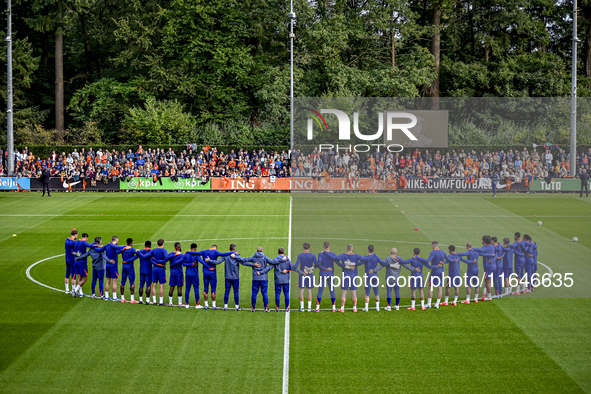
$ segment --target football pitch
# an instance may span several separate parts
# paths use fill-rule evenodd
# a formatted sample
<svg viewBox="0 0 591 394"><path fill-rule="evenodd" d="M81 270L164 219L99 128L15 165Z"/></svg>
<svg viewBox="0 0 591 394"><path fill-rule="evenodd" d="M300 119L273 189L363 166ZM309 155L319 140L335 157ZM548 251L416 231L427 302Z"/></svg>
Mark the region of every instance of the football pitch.
<svg viewBox="0 0 591 394"><path fill-rule="evenodd" d="M456 392L460 390L479 390L537 392L562 391L591 392L591 269L591 201L574 195L506 194L494 198L479 194L280 194L251 193L54 193L51 198L41 198L39 193L1 193L0 198L0 330L0 392L158 391L237 392L347 392ZM342 253L349 242L364 256L370 243L383 260L395 246L402 258L409 259L415 246L427 257L432 239L461 251L468 240L478 247L483 234L512 239L513 232L529 233L539 246L540 274L572 273L573 286L539 287L534 293L467 305L449 306L423 311L385 311L385 288L380 288L382 311L331 313L330 298L324 294L321 313L300 313L296 277L292 275L291 292L292 312L263 313L259 294L256 314L249 312L252 270L241 266L240 305L244 311L234 312L232 295L228 311L145 306L64 295L64 241L73 228L107 240L118 234L121 245L131 236L137 248L162 237L169 252L179 240L185 252L193 241L201 251L216 243L222 253L234 242L242 256L251 256L260 244L272 259L280 247L285 247L294 264L304 241L312 243L311 252L319 253L325 240L332 242L332 251ZM223 304L223 264L218 267L217 305ZM271 272L269 278L269 306L274 309L274 286ZM400 305L409 305L410 291L404 288ZM359 306L363 306L363 288L358 290ZM90 294L90 277L83 291Z"/></svg>

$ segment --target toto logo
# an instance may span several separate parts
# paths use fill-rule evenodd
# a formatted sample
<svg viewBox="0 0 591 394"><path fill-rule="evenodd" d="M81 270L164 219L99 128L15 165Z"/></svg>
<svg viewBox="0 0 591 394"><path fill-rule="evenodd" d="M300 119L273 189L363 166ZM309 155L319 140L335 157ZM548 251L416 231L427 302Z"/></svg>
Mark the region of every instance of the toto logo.
<svg viewBox="0 0 591 394"><path fill-rule="evenodd" d="M353 131L356 138L365 141L374 141L382 138L385 128L386 140L392 140L395 133L401 132L411 141L417 141L417 138L410 129L416 126L418 122L417 118L414 114L407 112L388 111L378 113L378 130L373 134L363 134L359 129L359 112L353 112ZM328 126L326 121L322 114L331 114L336 116L338 121L338 138L342 141L351 140L351 123L349 115L343 111L335 109L320 109L320 112L310 108L303 108L309 111L311 117L307 122L307 140L313 140L314 135L313 131L314 121L323 129L328 130Z"/></svg>

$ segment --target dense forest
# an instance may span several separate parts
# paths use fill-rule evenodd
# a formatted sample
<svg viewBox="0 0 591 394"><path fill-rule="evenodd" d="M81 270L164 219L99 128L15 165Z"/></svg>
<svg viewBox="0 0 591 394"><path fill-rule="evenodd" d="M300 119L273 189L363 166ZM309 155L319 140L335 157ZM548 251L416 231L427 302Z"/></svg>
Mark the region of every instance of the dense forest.
<svg viewBox="0 0 591 394"><path fill-rule="evenodd" d="M167 144L191 141L250 146L257 144L288 145L289 133L289 1L267 0L13 0L15 139L17 144L119 144L132 143ZM296 14L294 54L295 64L295 95L302 97L358 96L371 97L509 97L568 97L570 89L572 22L572 2L547 0L342 0L316 1L296 0L293 7ZM579 96L591 97L591 0L579 0Z"/></svg>

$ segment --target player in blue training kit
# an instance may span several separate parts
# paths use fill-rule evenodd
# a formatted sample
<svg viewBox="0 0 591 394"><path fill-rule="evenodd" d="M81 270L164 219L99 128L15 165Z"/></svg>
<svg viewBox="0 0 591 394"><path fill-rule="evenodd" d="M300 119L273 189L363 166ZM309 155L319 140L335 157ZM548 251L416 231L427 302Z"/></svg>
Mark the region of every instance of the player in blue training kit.
<svg viewBox="0 0 591 394"><path fill-rule="evenodd" d="M140 252L140 257L150 255L150 259L152 266L152 305L157 305L164 306L164 286L167 282L166 277L166 269L165 265L155 262L155 260L164 260L168 254L167 250L163 248L164 240L160 238L157 242L157 248L147 252ZM157 297L158 283L160 288L159 297L159 302L156 301Z"/></svg>
<svg viewBox="0 0 591 394"><path fill-rule="evenodd" d="M510 241L509 238L503 238L503 246L504 250L503 257L503 268L504 288L503 297L511 294L510 278L513 273L512 267L513 263L514 245L509 245Z"/></svg>
<svg viewBox="0 0 591 394"><path fill-rule="evenodd" d="M532 239L528 234L524 234L522 244L525 251L525 272L527 276L526 283L527 283L526 292L527 294L533 290L533 286L532 282L534 271L534 249L533 251L534 245Z"/></svg>
<svg viewBox="0 0 591 394"><path fill-rule="evenodd" d="M414 255L411 259L407 260L411 265L413 269L411 275L409 279L409 283L411 290L411 306L407 309L413 311L415 310L416 294L417 289L419 290L421 303L421 309L426 310L424 299L424 280L422 272L423 268L425 259L420 258L420 249L415 247L413 251Z"/></svg>
<svg viewBox="0 0 591 394"><path fill-rule="evenodd" d="M191 287L193 287L196 304L195 308L200 309L204 308L200 305L199 276L199 264L205 264L200 255L194 254L189 254L185 253L185 258L182 265L186 267L185 274L185 308L190 308L189 302ZM197 243L192 243L189 250L195 252L197 249Z"/></svg>
<svg viewBox="0 0 591 394"><path fill-rule="evenodd" d="M291 265L291 261L285 255L284 248L278 248L278 255L261 273L269 270L273 267L274 271L275 299L276 311L279 312L280 308L280 300L281 292L283 292L286 312L290 310L290 272L296 268Z"/></svg>
<svg viewBox="0 0 591 394"><path fill-rule="evenodd" d="M498 241L498 237L491 237L492 244L494 248L495 254L494 259L492 262L492 266L494 269L494 274L493 283L495 290L495 295L491 298L500 298L502 297L504 281L503 280L503 261L505 249Z"/></svg>
<svg viewBox="0 0 591 394"><path fill-rule="evenodd" d="M106 299L116 301L121 301L117 296L117 281L119 277L118 268L118 256L122 251L124 247L116 245L120 239L116 236L112 236L112 242L106 245L106 254L108 259L106 267L106 273L107 283L106 287L105 294ZM109 298L109 288L112 282L112 288L113 298Z"/></svg>
<svg viewBox="0 0 591 394"><path fill-rule="evenodd" d="M304 291L306 288L308 295L308 312L312 311L311 307L312 301L313 271L313 267L317 265L317 260L315 254L309 252L310 244L306 241L303 245L304 252L300 253L297 258L293 269L299 273L298 282L300 301L300 307L299 311L304 312Z"/></svg>
<svg viewBox="0 0 591 394"><path fill-rule="evenodd" d="M164 257L164 259L153 257L153 262L163 265L170 261L169 298L169 307L173 307L173 297L175 286L177 290L178 302L178 307L183 307L182 296L182 289L184 285L183 264L187 256L182 253L180 243L176 242L174 245L175 251L170 253Z"/></svg>
<svg viewBox="0 0 591 394"><path fill-rule="evenodd" d="M363 257L353 252L353 244L347 244L346 252L333 258L329 256L338 266L342 268L341 301L341 306L339 310L340 313L344 313L347 291L351 290L353 306L353 312L357 313L357 296L356 292L357 288L353 280L358 276L357 266L365 263L362 260Z"/></svg>
<svg viewBox="0 0 591 394"><path fill-rule="evenodd" d="M379 291L378 287L379 283L377 272L378 263L384 263L374 252L374 245L368 245L368 254L361 259L365 266L365 272L364 276L365 286L365 305L363 309L364 312L369 312L369 306L370 292L373 288L376 306L375 305L376 311L381 310L379 306L380 302Z"/></svg>
<svg viewBox="0 0 591 394"><path fill-rule="evenodd" d="M82 290L82 286L86 283L88 275L89 269L88 271L87 259L79 259L81 260L76 259L75 264L77 275L77 284L74 288L74 293L78 293L80 297L86 296ZM74 249L77 257L78 256L86 254L87 248L95 244L89 244L87 241L90 236L86 233L82 233L80 240L75 241Z"/></svg>
<svg viewBox="0 0 591 394"><path fill-rule="evenodd" d="M65 244L65 259L66 265L65 288L65 294L71 294L75 297L76 293L74 289L76 285L76 271L75 260L76 256L75 247L78 231L74 229L71 231L71 235L66 239ZM72 291L70 293L69 286L69 281L71 277Z"/></svg>
<svg viewBox="0 0 591 394"><path fill-rule="evenodd" d="M204 303L205 309L209 309L208 298L209 291L211 288L212 309L216 310L221 308L216 306L217 275L216 264L217 266L216 260L220 257L228 256L232 254L232 252L221 253L217 249L217 245L213 244L209 249L196 252L187 252L187 254L196 254L200 255L205 263L203 266L203 281Z"/></svg>
<svg viewBox="0 0 591 394"><path fill-rule="evenodd" d="M438 294L436 303L434 307L438 309L439 307L441 298L443 294L444 278L444 272L443 265L446 259L446 253L439 248L438 241L432 241L432 251L427 259L423 259L419 257L414 257L418 259L429 268L431 269L431 274L427 286L429 286L428 291L428 298L426 308L431 308L431 303L433 292L433 287L438 287Z"/></svg>
<svg viewBox="0 0 591 394"><path fill-rule="evenodd" d="M145 304L150 306L150 291L152 288L152 241L145 241L143 250L138 250L137 253L140 259L140 304L144 304L144 285L146 288L146 300Z"/></svg>
<svg viewBox="0 0 591 394"><path fill-rule="evenodd" d="M135 300L135 268L133 262L135 260L139 257L135 248L133 248L133 239L128 237L126 244L121 253L122 261L122 271L120 288L121 296L121 302L124 303L126 302L124 294L124 288L128 278L130 283L130 295L131 299L130 303L135 304L139 302Z"/></svg>
<svg viewBox="0 0 591 394"><path fill-rule="evenodd" d="M460 262L469 263L465 260L455 252L455 245L449 245L448 250L448 254L446 257L445 264L448 264L448 276L446 279L446 284L445 301L440 304L445 306L449 305L449 301L450 287L454 287L455 289L454 301L450 304L453 306L457 306L457 302L459 295L459 288L461 285L462 279L460 271Z"/></svg>
<svg viewBox="0 0 591 394"><path fill-rule="evenodd" d="M537 262L538 254L538 245L534 240L532 249L533 251L533 273L536 274L537 274L538 270L538 260ZM532 284L532 290L535 290L535 288Z"/></svg>
<svg viewBox="0 0 591 394"><path fill-rule="evenodd" d="M398 281L400 276L401 266L413 272L420 272L417 267L413 269L411 260L405 260L397 256L397 248L391 248L391 254L385 258L383 262L378 262L378 266L375 270L376 273L384 267L386 267L386 274L385 278L387 289L387 305L385 308L386 311L391 311L392 290L394 290L396 298L395 310L399 310L400 296L399 288L400 288Z"/></svg>
<svg viewBox="0 0 591 394"><path fill-rule="evenodd" d="M236 252L236 244L230 244L229 250L234 255L220 257L216 262L217 263L225 262L225 268L224 272L225 280L224 306L223 310L227 312L230 292L233 289L234 294L235 310L240 311L241 309L239 305L239 286L240 282L239 275L239 264L243 264L236 259L236 257L240 257L240 254Z"/></svg>
<svg viewBox="0 0 591 394"><path fill-rule="evenodd" d="M492 241L490 236L486 235L482 237L483 248L474 248L473 250L479 253L479 255L483 257L483 268L485 272L484 279L484 285L485 289L483 292L482 301L492 301L491 288L491 280L494 275L494 272L496 268L496 263L494 262L495 254L495 248L491 243Z"/></svg>
<svg viewBox="0 0 591 394"><path fill-rule="evenodd" d="M262 294L265 312L269 312L268 307L268 296L267 292L268 288L268 279L267 270L263 273L266 267L274 261L264 255L264 250L262 246L259 246L256 253L252 256L247 258L240 257L233 255L238 261L244 264L242 265L253 267L252 282L251 311L255 312L256 304L259 290Z"/></svg>
<svg viewBox="0 0 591 394"><path fill-rule="evenodd" d="M336 313L336 296L332 279L334 274L334 263L332 259L336 259L336 254L330 251L330 242L324 242L324 250L318 254L318 260L317 268L319 268L320 274L319 278L320 282L317 295L317 303L315 311L320 312L320 305L324 289L328 284L330 293L332 306L332 311Z"/></svg>
<svg viewBox="0 0 591 394"><path fill-rule="evenodd" d="M515 242L513 243L514 249L514 267L515 273L519 281L516 290L511 294L516 295L520 294L525 294L525 283L523 282L525 278L525 249L520 239L521 235L518 231L514 235Z"/></svg>
<svg viewBox="0 0 591 394"><path fill-rule="evenodd" d="M466 283L466 300L461 302L463 304L469 304L470 302L471 291L473 287L475 289L474 302L478 304L479 294L479 270L478 263L479 253L473 249L471 241L466 244L467 251L462 253L457 253L458 256L464 256L468 258L465 260L460 260L467 264L468 269L465 277Z"/></svg>

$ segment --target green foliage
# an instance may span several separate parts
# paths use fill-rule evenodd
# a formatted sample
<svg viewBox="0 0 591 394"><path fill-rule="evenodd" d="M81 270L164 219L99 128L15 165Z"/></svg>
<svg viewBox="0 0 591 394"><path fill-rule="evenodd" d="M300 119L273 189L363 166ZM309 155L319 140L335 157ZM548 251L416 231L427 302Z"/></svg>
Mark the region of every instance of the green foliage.
<svg viewBox="0 0 591 394"><path fill-rule="evenodd" d="M129 143L135 142L142 144L146 143L163 144L170 144L188 140L191 132L195 126L195 120L192 115L184 112L182 104L175 100L170 100L158 101L153 97L149 97L146 101L143 107L136 107L130 108L123 121L122 140Z"/></svg>
<svg viewBox="0 0 591 394"><path fill-rule="evenodd" d="M35 79L35 73L39 66L39 57L34 56L32 43L26 38L24 39L18 39L13 42L13 109L14 130L18 133L21 130L31 130L37 125L42 124L48 115L48 111L39 109L38 106L31 105L32 86ZM0 90L0 106L6 109L6 104L7 94L6 90ZM0 53L0 62L6 65L7 59L7 53L4 51ZM0 122L5 125L6 123L6 111L0 111ZM4 72L2 78L4 86L6 83L6 75Z"/></svg>
<svg viewBox="0 0 591 394"><path fill-rule="evenodd" d="M144 88L146 82L140 78L129 79L125 84L109 78L103 78L93 83L88 84L76 92L72 98L68 107L76 123L94 122L103 133L106 140L114 141L118 140L118 134L122 123L131 108L135 105L139 105L149 97Z"/></svg>
<svg viewBox="0 0 591 394"><path fill-rule="evenodd" d="M226 144L287 144L289 117L289 42L288 3L282 0L127 0L19 0L14 10L27 23L16 26L17 36L27 38L15 42L15 94L17 128L28 128L24 134L33 132L36 125L52 130L53 87L53 34L58 28L64 31L66 122L70 128L83 129L88 122L95 124L103 142L118 143L123 141L160 143L175 138L205 139ZM295 97L419 97L427 94L436 76L431 41L435 29L432 24L434 0L365 0L314 2L295 0L294 80ZM540 97L569 95L571 27L568 19L569 3L546 0L487 0L465 1L437 0L441 7L441 46L440 93L442 97ZM507 124L495 137L509 143L539 139L532 131ZM581 57L591 59L591 9L585 1L581 14L581 34L588 35L581 46ZM490 138L490 130L475 122L459 140L476 143ZM591 65L580 62L580 96L591 96ZM540 126L545 139L565 141L564 128L548 125ZM149 98L155 99L152 114L146 106ZM163 118L182 113L174 122Z"/></svg>
<svg viewBox="0 0 591 394"><path fill-rule="evenodd" d="M54 129L45 129L39 124L32 126L15 130L15 142L17 145L30 146L46 146L73 145L96 145L102 143L102 135L95 122L87 121L83 128L71 129L66 129L63 133L59 133Z"/></svg>

